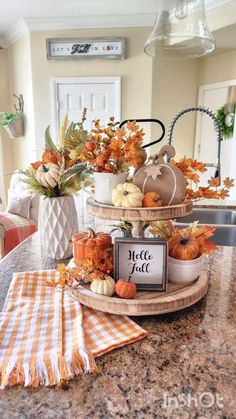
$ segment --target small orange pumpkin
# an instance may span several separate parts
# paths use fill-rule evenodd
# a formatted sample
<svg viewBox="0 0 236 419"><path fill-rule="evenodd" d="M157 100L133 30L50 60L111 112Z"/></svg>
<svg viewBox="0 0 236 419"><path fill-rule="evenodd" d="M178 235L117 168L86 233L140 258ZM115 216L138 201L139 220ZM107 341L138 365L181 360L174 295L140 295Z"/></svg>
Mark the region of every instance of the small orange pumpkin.
<svg viewBox="0 0 236 419"><path fill-rule="evenodd" d="M112 248L112 239L109 234L100 232L96 233L89 227L88 232L81 232L77 234L72 237L73 247L73 253L75 261L78 265L82 264L86 259L91 258L92 260L94 253L95 249L98 248L104 250Z"/></svg>
<svg viewBox="0 0 236 419"><path fill-rule="evenodd" d="M147 192L144 196L143 201L142 203L143 207L159 207L163 206L163 204L159 194L155 192Z"/></svg>
<svg viewBox="0 0 236 419"><path fill-rule="evenodd" d="M115 286L115 291L118 296L122 298L129 299L131 299L135 297L136 295L136 284L129 282L124 279L119 279Z"/></svg>
<svg viewBox="0 0 236 419"><path fill-rule="evenodd" d="M173 236L172 236L170 240L169 241L169 256L170 256L176 259L185 260L191 260L197 258L199 255L199 244L196 238L189 236L185 236L178 234Z"/></svg>

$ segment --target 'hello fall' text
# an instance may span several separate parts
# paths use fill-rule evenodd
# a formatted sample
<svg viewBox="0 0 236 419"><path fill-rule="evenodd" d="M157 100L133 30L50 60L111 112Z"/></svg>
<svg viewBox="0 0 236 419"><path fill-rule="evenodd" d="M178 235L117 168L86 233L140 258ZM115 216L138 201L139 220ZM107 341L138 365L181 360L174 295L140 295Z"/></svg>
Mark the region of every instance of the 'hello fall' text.
<svg viewBox="0 0 236 419"><path fill-rule="evenodd" d="M137 252L134 250L129 250L128 253L128 258L130 269L130 275L132 275L136 272L143 273L150 273L151 269L150 261L154 258L153 257L148 250L143 250L139 252Z"/></svg>

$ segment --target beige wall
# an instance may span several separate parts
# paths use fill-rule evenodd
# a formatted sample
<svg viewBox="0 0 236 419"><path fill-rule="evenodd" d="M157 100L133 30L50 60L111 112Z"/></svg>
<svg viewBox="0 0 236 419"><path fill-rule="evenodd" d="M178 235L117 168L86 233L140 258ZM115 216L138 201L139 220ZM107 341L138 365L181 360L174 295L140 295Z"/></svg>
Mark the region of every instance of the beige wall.
<svg viewBox="0 0 236 419"><path fill-rule="evenodd" d="M40 156L43 146L44 130L51 121L50 80L53 77L116 76L121 76L122 80L122 112L121 119L136 118L146 118L150 117L152 103L151 99L152 93L152 59L143 53L143 46L151 29L145 28L120 28L118 29L96 29L69 31L61 31L39 32L31 33L31 49L34 101L35 117L35 125L37 148ZM98 37L121 36L126 37L127 51L127 60L74 61L65 61L47 60L46 55L46 38L49 37Z"/></svg>
<svg viewBox="0 0 236 419"><path fill-rule="evenodd" d="M23 94L25 106L24 114L25 116L25 136L13 140L14 160L14 168L25 168L30 162L35 160L35 141L34 118L33 93L32 88L31 54L30 47L30 36L27 34L8 48L7 52L8 52L9 85L10 103L12 111L14 111L14 104L15 100L11 93L19 94Z"/></svg>
<svg viewBox="0 0 236 419"><path fill-rule="evenodd" d="M122 76L122 119L142 117L147 118L151 116L161 119L168 129L172 118L180 109L197 104L198 85L212 83L218 81L236 78L236 52L230 52L209 57L199 60L163 63L157 62L144 54L143 47L151 28L118 28L116 29L96 29L68 31L33 32L19 40L15 44L8 48L9 88L9 93L23 94L25 102L26 130L25 137L12 141L11 161L14 168L22 168L28 165L35 157L36 151L40 157L44 144L44 130L52 121L50 82L51 77L100 76ZM111 36L125 36L127 41L127 59L120 61L66 61L46 60L46 37L101 37ZM194 143L195 121L195 113L184 116L177 124L174 133L174 144L177 150L178 157L182 155L192 156ZM159 133L154 127L150 133L147 126L147 140L156 138ZM152 149L153 153L158 150L159 146ZM11 99L11 108L13 111L13 103ZM9 155L9 150L4 153Z"/></svg>
<svg viewBox="0 0 236 419"><path fill-rule="evenodd" d="M10 174L13 169L14 165L13 158L13 143L3 127L0 127L0 165L2 165L1 170L0 176L1 176L0 182L4 182L5 189L7 189L9 184ZM8 74L7 51L2 49L0 52L0 112L9 112L9 99L8 78Z"/></svg>
<svg viewBox="0 0 236 419"><path fill-rule="evenodd" d="M51 121L50 81L51 77L98 76L122 76L122 112L121 119L159 117L168 126L173 115L182 108L195 104L197 96L197 76L198 66L196 61L165 64L159 64L143 53L143 46L150 32L150 28L121 28L117 29L97 29L70 31L31 32L31 50L33 85L35 117L35 130L37 149L40 156L43 146L44 130ZM47 60L45 46L47 37L77 37L88 37L125 36L127 47L127 59L120 61L65 61ZM194 135L194 115L189 115L184 122L180 121L176 130L176 139L175 143L179 155L185 153L192 156ZM149 125L144 125L147 142L151 138L156 138L156 131L154 127L150 132ZM156 146L153 151L157 150Z"/></svg>
<svg viewBox="0 0 236 419"><path fill-rule="evenodd" d="M201 59L199 75L199 85L203 85L208 84L229 80L236 79L236 50L231 51L207 57L203 60Z"/></svg>
<svg viewBox="0 0 236 419"><path fill-rule="evenodd" d="M152 116L157 118L163 121L166 127L167 132L173 116L182 109L196 105L198 89L198 71L199 69L198 60L163 62L159 62L155 60L153 63L153 80L152 103ZM176 125L174 132L173 144L176 148L176 152L178 157L185 155L192 156L194 144L195 122L195 115L192 113L180 118ZM155 129L151 132L154 139L158 134ZM154 146L152 151L156 151L156 146Z"/></svg>

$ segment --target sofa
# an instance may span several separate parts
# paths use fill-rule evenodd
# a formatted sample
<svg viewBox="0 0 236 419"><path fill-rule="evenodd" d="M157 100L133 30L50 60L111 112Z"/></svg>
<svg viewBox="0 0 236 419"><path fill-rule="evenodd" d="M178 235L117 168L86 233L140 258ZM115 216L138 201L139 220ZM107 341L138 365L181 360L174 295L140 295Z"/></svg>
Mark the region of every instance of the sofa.
<svg viewBox="0 0 236 419"><path fill-rule="evenodd" d="M8 191L8 201L7 210L4 212L0 212L0 233L1 253L1 257L5 256L8 253L22 241L37 230L38 224L39 202L39 195L29 195L26 190L26 185L22 180L23 176L19 174L13 174L10 183L10 187Z"/></svg>

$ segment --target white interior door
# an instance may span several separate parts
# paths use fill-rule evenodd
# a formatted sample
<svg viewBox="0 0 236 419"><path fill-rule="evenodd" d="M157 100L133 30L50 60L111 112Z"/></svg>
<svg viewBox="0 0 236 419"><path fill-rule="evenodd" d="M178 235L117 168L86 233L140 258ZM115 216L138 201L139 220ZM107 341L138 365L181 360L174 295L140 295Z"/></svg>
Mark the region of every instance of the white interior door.
<svg viewBox="0 0 236 419"><path fill-rule="evenodd" d="M215 164L217 160L217 152L218 148L217 135L214 126L213 120L207 115L202 113L198 113L197 116L195 146L194 157L199 160L209 164ZM217 110L227 103L228 91L229 87L236 84L236 80L229 80L231 81L222 82L214 84L202 86L199 89L199 95L198 104L210 109L215 113ZM230 140L223 140L221 147L221 172L222 178L232 175L231 170L231 161L232 163L231 144L236 141L235 136ZM207 172L201 175L201 183L204 187L207 183L207 179L208 179L215 174L215 168L210 167Z"/></svg>
<svg viewBox="0 0 236 419"><path fill-rule="evenodd" d="M81 78L56 78L52 79L53 114L53 123L55 135L55 138L58 138L59 129L67 112L68 114L69 121L77 122L81 120L82 113L84 108L87 108L87 118L83 126L88 130L92 129L93 120L100 119L103 125L104 124L109 121L110 116L114 116L116 121L120 121L121 87L121 82L120 77L85 77Z"/></svg>

